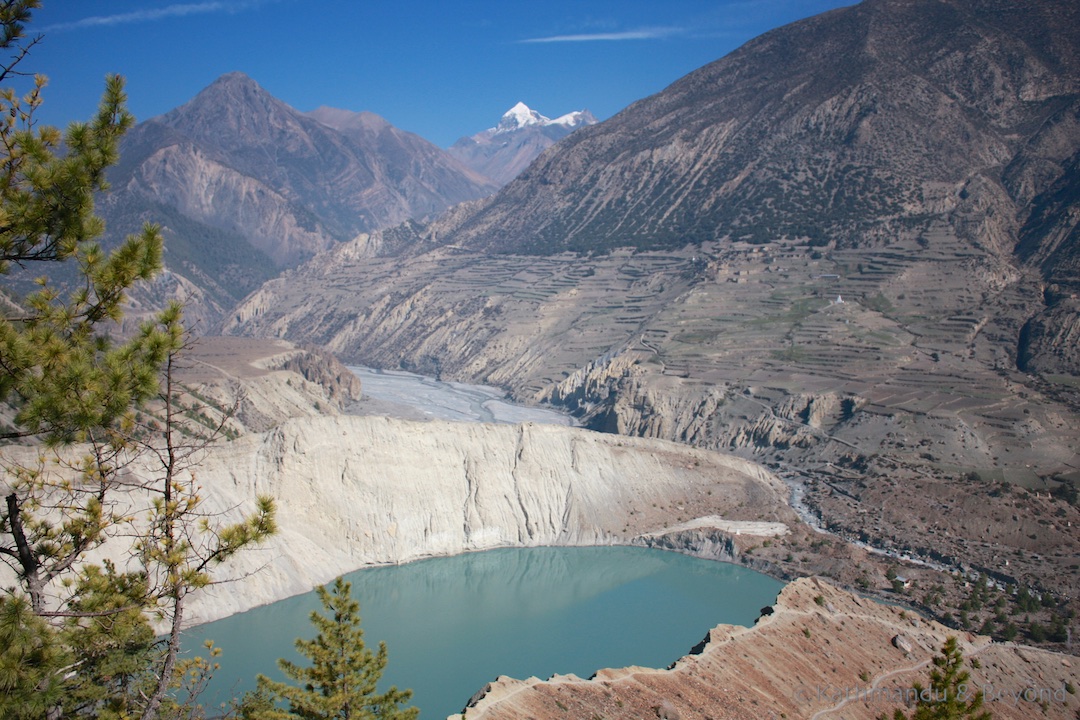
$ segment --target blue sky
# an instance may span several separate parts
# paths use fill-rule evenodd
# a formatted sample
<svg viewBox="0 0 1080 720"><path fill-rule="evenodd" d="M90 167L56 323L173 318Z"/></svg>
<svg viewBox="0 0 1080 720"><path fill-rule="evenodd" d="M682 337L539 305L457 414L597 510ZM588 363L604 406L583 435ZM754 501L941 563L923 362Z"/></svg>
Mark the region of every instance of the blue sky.
<svg viewBox="0 0 1080 720"><path fill-rule="evenodd" d="M59 126L92 116L107 72L127 77L130 109L142 120L180 106L223 73L239 70L249 75L273 95L304 112L320 105L375 112L399 128L416 133L442 147L495 124L503 112L520 100L550 118L586 107L602 120L771 28L854 2L845 0L430 0L44 0L27 31L45 35L20 69L43 73L50 78L39 120Z"/></svg>

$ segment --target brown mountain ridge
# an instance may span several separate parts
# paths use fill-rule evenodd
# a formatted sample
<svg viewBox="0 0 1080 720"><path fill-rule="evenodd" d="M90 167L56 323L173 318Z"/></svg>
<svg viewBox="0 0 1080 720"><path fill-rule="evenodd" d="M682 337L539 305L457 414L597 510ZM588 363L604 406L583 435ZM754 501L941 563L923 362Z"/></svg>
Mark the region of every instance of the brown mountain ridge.
<svg viewBox="0 0 1080 720"><path fill-rule="evenodd" d="M148 220L162 224L167 238L167 266L189 282L191 314L213 319L271 276L363 233L398 224L410 218L430 218L454 204L488 195L496 186L423 139L394 127L374 114L321 109L306 115L279 101L243 73L230 73L218 79L185 105L139 124L125 137L120 163L110 174L112 192L102 198L101 209L113 238L124 236Z"/></svg>
<svg viewBox="0 0 1080 720"><path fill-rule="evenodd" d="M784 238L849 248L881 243L900 234L922 233L940 216L973 241L988 205L1001 211L983 239L1001 253L1011 253L1020 224L1047 202L1074 155L1080 68L1080 19L1073 4L1065 2L1008 3L979 0L925 2L870 0L767 33L599 125L583 130L526 172L444 240L477 249L548 254L565 250L585 252L614 247L665 248L724 238L766 242Z"/></svg>

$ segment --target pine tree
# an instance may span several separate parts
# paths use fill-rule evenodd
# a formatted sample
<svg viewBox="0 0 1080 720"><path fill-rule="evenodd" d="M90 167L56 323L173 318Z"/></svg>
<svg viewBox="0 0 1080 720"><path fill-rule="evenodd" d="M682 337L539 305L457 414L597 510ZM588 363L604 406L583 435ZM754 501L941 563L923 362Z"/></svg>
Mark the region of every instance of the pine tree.
<svg viewBox="0 0 1080 720"><path fill-rule="evenodd" d="M147 322L133 338L118 342L108 332L120 317L127 292L137 281L150 279L161 267L162 237L152 224L108 254L95 242L104 225L93 213L93 194L107 189L105 170L117 160L120 137L133 124L120 77L109 77L97 116L89 123L73 123L64 136L55 128L37 125L32 116L41 103L45 79L37 75L32 91L20 99L11 88L0 90L0 274L15 266L67 263L77 266L80 280L65 294L41 277L37 291L15 303L17 307L0 318L0 398L14 410L14 426L0 433L2 440L31 439L51 448L86 441L92 448L78 469L82 481L69 489L47 487L40 467L9 470L4 481L4 512L0 516L0 555L14 565L35 613L46 611L46 586L73 567L86 551L98 544L114 520L105 501L106 487L123 440L114 432L129 416L130 409L156 393L158 370L177 340L154 322ZM20 44L36 0L17 0L0 5L0 48L16 54L0 73L0 79L7 78L37 39Z"/></svg>
<svg viewBox="0 0 1080 720"><path fill-rule="evenodd" d="M309 617L318 633L313 640L296 640L297 650L310 661L310 666L304 667L283 659L278 660L279 667L294 684L274 681L261 674L258 678L258 691L246 697L241 715L252 720L283 720L295 718L306 720L412 720L418 716L418 709L400 707L411 698L411 691L392 687L379 695L376 686L387 664L386 643L380 643L377 653L366 647L360 626L359 603L351 598L351 584L338 577L331 591L320 585L316 590L326 612L325 616L316 611ZM288 710L278 708L280 704L287 704Z"/></svg>
<svg viewBox="0 0 1080 720"><path fill-rule="evenodd" d="M969 684L970 674L964 667L963 655L956 637L949 636L942 648L941 654L932 660L934 667L930 675L930 688L925 688L916 682L913 688L917 703L910 720L992 720L991 713L982 709L984 702L984 694ZM909 720L907 715L899 709L894 712L893 720ZM883 714L878 720L888 720Z"/></svg>
<svg viewBox="0 0 1080 720"><path fill-rule="evenodd" d="M12 720L35 719L45 717L48 710L59 702L63 690L61 680L55 669L65 666L69 658L55 638L53 631L44 621L33 613L25 597L0 597L0 717Z"/></svg>
<svg viewBox="0 0 1080 720"><path fill-rule="evenodd" d="M128 292L139 282L151 279L162 267L163 240L157 227L149 224L108 253L97 242L104 224L94 213L94 194L108 189L105 171L117 162L120 139L132 125L121 78L109 76L97 115L88 123L72 123L65 133L34 121L46 80L35 75L30 91L20 97L11 88L0 88L0 277L14 268L72 266L75 280L63 291L42 275L36 291L25 297L0 287L0 412L8 420L0 430L0 442L27 441L41 451L36 461L21 461L0 446L0 558L14 573L18 586L0 588L0 718L155 718L179 708L167 694L196 663L177 660L185 596L210 582L209 568L275 531L273 501L260 497L252 514L229 526L216 523L199 510L201 500L190 469L214 436L179 441L192 435L176 411L171 369L185 342L181 308L174 303L127 338L120 337L118 324ZM27 38L24 28L39 0L2 0L0 8L0 74L0 83L27 75L17 68L41 37ZM131 556L133 567L121 571L109 562L88 563L88 553L112 538ZM142 477L121 479L119 471L140 455L159 461ZM154 402L165 423L140 428L136 410ZM151 614L171 624L166 644L156 643L149 620Z"/></svg>

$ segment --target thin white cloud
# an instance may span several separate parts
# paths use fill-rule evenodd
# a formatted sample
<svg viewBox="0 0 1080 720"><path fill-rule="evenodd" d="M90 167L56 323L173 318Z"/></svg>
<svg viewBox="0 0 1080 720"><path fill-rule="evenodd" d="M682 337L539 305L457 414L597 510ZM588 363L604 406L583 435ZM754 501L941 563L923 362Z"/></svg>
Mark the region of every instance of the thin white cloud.
<svg viewBox="0 0 1080 720"><path fill-rule="evenodd" d="M664 28L649 28L637 30L619 32L601 33L572 34L523 39L518 43L549 43L572 42L615 41L659 39L684 32L681 28L671 27Z"/></svg>
<svg viewBox="0 0 1080 720"><path fill-rule="evenodd" d="M47 27L42 31L63 31L155 21L170 18L184 17L192 15L218 13L236 13L264 4L269 0L239 0L231 2L223 0L210 0L212 1L189 3L178 3L159 8L102 16L93 16L70 22L55 24Z"/></svg>

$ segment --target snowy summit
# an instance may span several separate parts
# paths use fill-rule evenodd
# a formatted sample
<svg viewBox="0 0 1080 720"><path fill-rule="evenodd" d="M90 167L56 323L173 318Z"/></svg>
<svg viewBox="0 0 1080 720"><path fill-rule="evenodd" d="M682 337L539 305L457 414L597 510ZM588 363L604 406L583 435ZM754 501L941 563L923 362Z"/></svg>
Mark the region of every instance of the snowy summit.
<svg viewBox="0 0 1080 720"><path fill-rule="evenodd" d="M498 132L508 132L531 125L543 125L550 124L551 120L519 101L511 109L504 113L497 127L492 129Z"/></svg>
<svg viewBox="0 0 1080 720"><path fill-rule="evenodd" d="M542 152L556 142L581 127L597 123L597 119L587 110L571 112L552 120L531 109L521 101L501 116L497 125L472 136L459 139L448 151L454 157L471 169L502 185L509 182Z"/></svg>
<svg viewBox="0 0 1080 720"><path fill-rule="evenodd" d="M494 133L510 132L533 125L544 126L558 125L573 128L583 124L594 124L597 120L587 111L577 111L569 113L553 120L548 118L533 110L522 102L518 102L511 109L504 113L498 125L489 130Z"/></svg>

